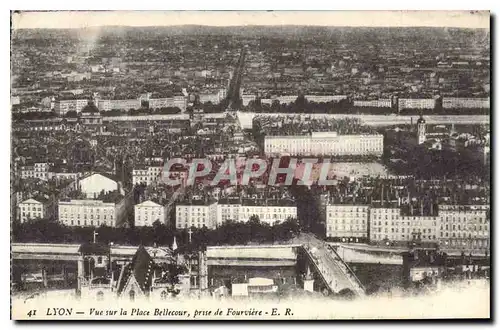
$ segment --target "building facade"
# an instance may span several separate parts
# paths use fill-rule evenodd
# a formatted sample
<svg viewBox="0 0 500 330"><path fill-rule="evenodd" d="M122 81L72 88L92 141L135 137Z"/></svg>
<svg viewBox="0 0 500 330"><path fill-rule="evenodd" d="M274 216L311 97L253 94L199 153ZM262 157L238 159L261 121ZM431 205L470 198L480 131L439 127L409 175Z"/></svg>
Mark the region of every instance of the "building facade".
<svg viewBox="0 0 500 330"><path fill-rule="evenodd" d="M46 181L51 178L50 171L50 164L43 162L37 162L30 165L24 165L20 167L20 175L22 179L33 178L34 178Z"/></svg>
<svg viewBox="0 0 500 330"><path fill-rule="evenodd" d="M370 231L370 241L375 242L387 241L400 242L408 242L412 241L427 242L437 242L438 232L438 217L432 216L408 216L402 215L399 208L372 208L370 211L369 221Z"/></svg>
<svg viewBox="0 0 500 330"><path fill-rule="evenodd" d="M272 225L283 222L290 218L297 218L297 206L266 206L246 205L242 204L239 209L238 221L242 222L246 222L253 216L257 216L262 223L266 223Z"/></svg>
<svg viewBox="0 0 500 330"><path fill-rule="evenodd" d="M242 205L238 203L232 204L218 203L217 207L216 224L218 227L228 221L239 221L239 214L241 206Z"/></svg>
<svg viewBox="0 0 500 330"><path fill-rule="evenodd" d="M31 198L19 203L18 208L19 208L18 213L18 220L23 223L31 219L43 218L49 215L49 207L48 202L43 200L34 198Z"/></svg>
<svg viewBox="0 0 500 330"><path fill-rule="evenodd" d="M163 166L149 166L143 168L133 169L132 174L132 179L133 185L139 184L143 183L147 185L150 185L156 182L162 178L163 170Z"/></svg>
<svg viewBox="0 0 500 330"><path fill-rule="evenodd" d="M458 98L444 97L442 101L442 105L444 109L450 109L471 108L490 108L490 98Z"/></svg>
<svg viewBox="0 0 500 330"><path fill-rule="evenodd" d="M473 249L488 249L490 246L490 211L488 206L482 205L466 205L462 206L454 205L443 205L439 207L440 232L439 239L440 245L444 247L462 249L462 248Z"/></svg>
<svg viewBox="0 0 500 330"><path fill-rule="evenodd" d="M166 224L165 207L152 201L146 201L141 203L134 206L134 218L135 226L152 226L154 222L159 221L163 224Z"/></svg>
<svg viewBox="0 0 500 330"><path fill-rule="evenodd" d="M368 237L369 206L363 205L357 205L342 204L338 205L326 205L326 236L332 238L344 239L358 241L365 241Z"/></svg>
<svg viewBox="0 0 500 330"><path fill-rule="evenodd" d="M411 99L401 98L397 101L399 102L398 106L399 110L408 109L422 109L420 110L429 109L434 109L436 105L436 100L431 98L432 99Z"/></svg>
<svg viewBox="0 0 500 330"><path fill-rule="evenodd" d="M353 106L362 107L380 107L391 108L392 104L391 99L379 99L377 100L354 100L353 102Z"/></svg>
<svg viewBox="0 0 500 330"><path fill-rule="evenodd" d="M217 203L208 203L207 204L197 203L188 205L186 204L176 205L176 227L177 229L194 227L199 228L205 227L209 229L213 229L216 227L216 223Z"/></svg>
<svg viewBox="0 0 500 330"><path fill-rule="evenodd" d="M326 135L313 133L311 136L265 136L264 147L265 153L269 155L280 155L284 154L302 156L318 156L325 155L344 156L355 155L368 156L370 155L380 157L383 152L383 136L379 134L369 135Z"/></svg>
<svg viewBox="0 0 500 330"><path fill-rule="evenodd" d="M70 99L68 100L59 100L55 101L54 106L54 111L58 116L62 116L66 115L67 112L71 111L75 111L76 113L80 113L83 108L88 104L89 100L87 99Z"/></svg>
<svg viewBox="0 0 500 330"><path fill-rule="evenodd" d="M111 227L119 227L124 223L125 209L125 199L118 203L107 203L100 200L81 200L59 201L58 209L59 221L68 226L76 226L83 227L87 226L96 227L103 225Z"/></svg>

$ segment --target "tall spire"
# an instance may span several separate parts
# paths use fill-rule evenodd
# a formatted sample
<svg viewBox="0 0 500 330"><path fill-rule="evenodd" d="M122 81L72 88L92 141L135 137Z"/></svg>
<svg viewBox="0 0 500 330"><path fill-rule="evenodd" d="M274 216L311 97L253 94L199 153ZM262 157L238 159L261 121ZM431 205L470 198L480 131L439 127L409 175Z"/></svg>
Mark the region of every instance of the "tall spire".
<svg viewBox="0 0 500 330"><path fill-rule="evenodd" d="M176 238L174 235L174 239L172 245L172 249L173 251L177 250L178 247L176 242Z"/></svg>

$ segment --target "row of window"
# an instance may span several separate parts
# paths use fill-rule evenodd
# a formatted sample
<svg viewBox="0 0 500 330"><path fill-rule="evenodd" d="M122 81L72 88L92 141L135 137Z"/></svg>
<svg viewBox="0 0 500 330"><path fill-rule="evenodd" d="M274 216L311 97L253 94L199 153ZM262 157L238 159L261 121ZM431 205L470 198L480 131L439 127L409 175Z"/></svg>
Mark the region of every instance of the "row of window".
<svg viewBox="0 0 500 330"><path fill-rule="evenodd" d="M112 225L112 223L110 220L109 222L105 221L97 221L89 220L91 221L83 220L85 221L75 220L70 220L64 219L66 220L61 219L61 221L67 225L75 226L97 226L97 227L101 225Z"/></svg>
<svg viewBox="0 0 500 330"><path fill-rule="evenodd" d="M34 213L28 212L22 212L22 217L24 217L31 218L33 215L33 218L42 217L42 212L32 212Z"/></svg>
<svg viewBox="0 0 500 330"><path fill-rule="evenodd" d="M22 211L42 211L42 207L41 206L29 205L21 205L20 207Z"/></svg>
<svg viewBox="0 0 500 330"><path fill-rule="evenodd" d="M397 240L395 241L402 240L410 240L415 238L416 240L417 236L416 235L410 234L407 235L403 234L399 235L395 234L373 234L371 235L371 239L376 240ZM419 238L423 240L436 240L436 235L420 235Z"/></svg>
<svg viewBox="0 0 500 330"><path fill-rule="evenodd" d="M366 231L366 228L365 228L358 226L328 226L327 229L329 231L353 231L351 230L360 231Z"/></svg>
<svg viewBox="0 0 500 330"><path fill-rule="evenodd" d="M357 224L360 223L364 225L365 224L365 220L364 219L360 219L356 218L357 219L351 220L349 222L349 218L347 222L353 223ZM335 218L334 221L330 220L326 220L329 222L340 223L338 222L345 223L346 223L346 219L341 219Z"/></svg>
<svg viewBox="0 0 500 330"><path fill-rule="evenodd" d="M60 217L63 218L75 218L75 214L71 213L69 216L66 214L60 214ZM106 215L105 213L102 218L106 220L108 216L110 220L113 220L113 214ZM89 218L88 218L86 213L85 215L84 213L83 218L84 219L94 219L94 215L92 214L91 213ZM100 215L98 214L97 213L95 219L101 219ZM76 213L76 218L79 219L81 218L79 212L77 215Z"/></svg>
<svg viewBox="0 0 500 330"><path fill-rule="evenodd" d="M94 209L95 211L95 213L101 213L101 210L104 214L108 213L112 213L114 212L114 208L86 208L82 207L77 209L73 208L61 207L60 210L63 213L67 214L69 209L70 213L94 213Z"/></svg>
<svg viewBox="0 0 500 330"><path fill-rule="evenodd" d="M391 228L391 232L394 233L398 233L400 229L403 234L405 231L409 233L411 232L426 233L426 232L431 233L433 232L433 230L429 228L428 229L424 228L423 229L419 228L418 229L406 228L406 229L406 231L404 227L400 228ZM390 232L388 230L388 228L374 228L373 231L374 232L382 232L382 229L384 229L385 234L386 233Z"/></svg>

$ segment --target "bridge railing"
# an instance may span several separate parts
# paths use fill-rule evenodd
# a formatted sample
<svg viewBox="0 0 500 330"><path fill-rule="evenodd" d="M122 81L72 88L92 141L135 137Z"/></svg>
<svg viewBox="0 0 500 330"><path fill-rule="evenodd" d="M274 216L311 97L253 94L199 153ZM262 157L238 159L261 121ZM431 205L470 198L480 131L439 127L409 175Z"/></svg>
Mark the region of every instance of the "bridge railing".
<svg viewBox="0 0 500 330"><path fill-rule="evenodd" d="M328 249L332 252L334 253L337 258L346 269L349 275L348 276L350 280L353 279L356 283L356 284L362 291L364 293L367 291L362 283L351 268L349 266L340 256L336 250L332 247L328 245Z"/></svg>
<svg viewBox="0 0 500 330"><path fill-rule="evenodd" d="M319 260L316 260L315 256L313 255L311 251L307 246L303 246L303 249L308 258L313 264L316 268L323 281L331 292L334 293L336 292L335 288L333 287L325 276L323 269L323 267L319 264Z"/></svg>

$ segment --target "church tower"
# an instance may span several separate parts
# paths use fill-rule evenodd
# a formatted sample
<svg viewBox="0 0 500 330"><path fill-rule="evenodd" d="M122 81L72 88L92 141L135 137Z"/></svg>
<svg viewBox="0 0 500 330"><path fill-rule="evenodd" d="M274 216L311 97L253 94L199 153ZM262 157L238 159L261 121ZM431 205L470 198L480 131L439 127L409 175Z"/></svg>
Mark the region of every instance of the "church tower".
<svg viewBox="0 0 500 330"><path fill-rule="evenodd" d="M422 116L422 114L419 119L417 121L417 132L418 144L422 144L425 142L426 138L426 123Z"/></svg>

